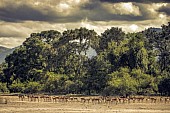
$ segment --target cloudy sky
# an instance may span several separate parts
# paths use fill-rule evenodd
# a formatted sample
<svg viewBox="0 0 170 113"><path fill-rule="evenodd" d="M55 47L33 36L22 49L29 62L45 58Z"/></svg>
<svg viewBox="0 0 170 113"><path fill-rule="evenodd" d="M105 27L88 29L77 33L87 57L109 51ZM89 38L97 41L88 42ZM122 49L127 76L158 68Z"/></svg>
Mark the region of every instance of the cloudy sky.
<svg viewBox="0 0 170 113"><path fill-rule="evenodd" d="M142 30L149 27L159 27L163 24L167 24L170 20L170 0L0 0L0 46L3 46L11 48L21 45L24 40L29 37L30 33L54 29L52 30L57 30L61 32L68 29L72 29L81 27L85 27L89 29L93 29L99 34L103 32L108 28L113 27L120 27L126 32L134 32Z"/></svg>

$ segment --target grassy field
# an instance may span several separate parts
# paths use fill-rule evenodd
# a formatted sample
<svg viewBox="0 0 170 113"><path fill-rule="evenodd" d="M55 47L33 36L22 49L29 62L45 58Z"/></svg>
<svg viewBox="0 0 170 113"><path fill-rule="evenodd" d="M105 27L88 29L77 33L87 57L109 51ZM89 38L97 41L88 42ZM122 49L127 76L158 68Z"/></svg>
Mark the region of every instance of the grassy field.
<svg viewBox="0 0 170 113"><path fill-rule="evenodd" d="M139 102L131 103L121 103L117 104L111 103L112 104L104 103L99 103L101 104L95 103L90 103L72 102L37 102L33 102L26 100L22 101L21 102L17 96L1 96L1 98L3 98L7 99L7 104L0 104L0 113L170 113L170 103L159 103L161 102L153 103L143 102L137 103Z"/></svg>

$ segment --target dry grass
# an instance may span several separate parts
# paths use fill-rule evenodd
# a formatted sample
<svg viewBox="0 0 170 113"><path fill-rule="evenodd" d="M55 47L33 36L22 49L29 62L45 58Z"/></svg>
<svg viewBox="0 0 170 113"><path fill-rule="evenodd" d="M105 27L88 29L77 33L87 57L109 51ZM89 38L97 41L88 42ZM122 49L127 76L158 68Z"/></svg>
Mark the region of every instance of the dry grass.
<svg viewBox="0 0 170 113"><path fill-rule="evenodd" d="M8 103L6 104L0 104L0 113L170 113L170 103L159 103L161 102L153 103L149 103L145 102L141 103L122 103L115 105L117 104L110 104L102 103L98 104L90 103L72 102L59 102L55 103L51 102L31 102L26 100L24 101L19 101L18 97L16 96L0 96L8 100Z"/></svg>

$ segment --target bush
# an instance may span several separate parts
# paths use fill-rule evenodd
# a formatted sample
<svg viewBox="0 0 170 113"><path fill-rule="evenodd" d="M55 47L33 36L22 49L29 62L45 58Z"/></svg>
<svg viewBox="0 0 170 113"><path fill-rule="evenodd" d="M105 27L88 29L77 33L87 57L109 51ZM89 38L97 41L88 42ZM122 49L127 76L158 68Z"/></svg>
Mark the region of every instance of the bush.
<svg viewBox="0 0 170 113"><path fill-rule="evenodd" d="M159 83L158 88L159 92L163 95L167 95L170 96L170 78L166 78L164 79Z"/></svg>
<svg viewBox="0 0 170 113"><path fill-rule="evenodd" d="M109 93L114 95L118 95L125 96L132 95L136 94L137 91L136 86L137 88L137 83L133 77L131 77L131 75L129 73L129 69L127 68L122 68L118 71L116 71L110 74L110 75L112 79L108 82L109 87L108 87L112 92L113 93L109 92ZM107 90L109 89L104 89Z"/></svg>
<svg viewBox="0 0 170 113"><path fill-rule="evenodd" d="M6 87L6 83L4 83L0 82L0 92L6 93L4 92L9 92L8 88Z"/></svg>
<svg viewBox="0 0 170 113"><path fill-rule="evenodd" d="M12 81L14 82L9 86L10 92L15 92L13 93L20 92L22 93L23 92L25 88L25 84L20 82L19 80L14 80L16 81Z"/></svg>
<svg viewBox="0 0 170 113"><path fill-rule="evenodd" d="M41 88L42 85L40 83L32 81L28 81L30 82L26 83L26 86L24 92L27 93L36 93L40 91L41 91L42 87Z"/></svg>
<svg viewBox="0 0 170 113"><path fill-rule="evenodd" d="M48 79L44 80L43 85L44 83L42 90L43 88L43 91L51 93L58 93L59 94L65 92L66 89L67 91L67 85L66 87L67 82L66 84L67 79L68 79L66 75L61 74L57 74L53 72L49 72L46 74L46 78Z"/></svg>
<svg viewBox="0 0 170 113"><path fill-rule="evenodd" d="M43 85L43 89L42 90L46 92L52 93L56 93L57 91L58 84L57 86L58 82L59 81L48 81L44 84Z"/></svg>

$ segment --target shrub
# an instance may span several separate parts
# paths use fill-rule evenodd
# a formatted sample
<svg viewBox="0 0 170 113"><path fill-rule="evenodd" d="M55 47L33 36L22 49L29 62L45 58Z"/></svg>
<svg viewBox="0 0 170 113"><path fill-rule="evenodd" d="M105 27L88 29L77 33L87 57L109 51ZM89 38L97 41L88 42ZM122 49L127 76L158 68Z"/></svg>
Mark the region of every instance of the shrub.
<svg viewBox="0 0 170 113"><path fill-rule="evenodd" d="M0 82L0 92L4 92L2 93L7 92L9 92L8 88L6 87L6 83L4 83Z"/></svg>
<svg viewBox="0 0 170 113"><path fill-rule="evenodd" d="M14 80L12 84L9 86L10 92L15 92L13 93L19 92L23 92L25 88L25 84L20 82L19 80Z"/></svg>
<svg viewBox="0 0 170 113"><path fill-rule="evenodd" d="M40 86L43 86L39 83L34 81L28 81L30 82L26 83L26 86L24 92L27 93L36 93L40 91L41 91L42 87Z"/></svg>
<svg viewBox="0 0 170 113"><path fill-rule="evenodd" d="M163 95L169 95L170 97L170 78L166 78L164 79L159 83L158 88L159 92Z"/></svg>

